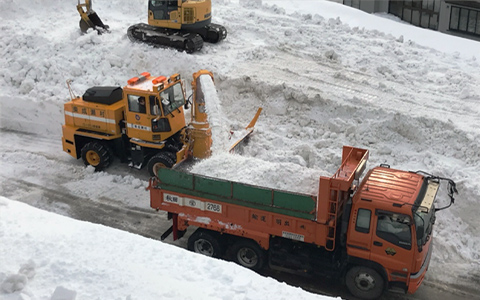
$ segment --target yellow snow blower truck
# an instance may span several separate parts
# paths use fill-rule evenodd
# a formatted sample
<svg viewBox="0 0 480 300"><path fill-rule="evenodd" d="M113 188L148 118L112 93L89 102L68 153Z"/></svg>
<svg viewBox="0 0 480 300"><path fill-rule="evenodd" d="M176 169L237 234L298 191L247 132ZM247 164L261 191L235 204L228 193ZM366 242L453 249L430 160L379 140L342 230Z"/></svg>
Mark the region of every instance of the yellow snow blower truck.
<svg viewBox="0 0 480 300"><path fill-rule="evenodd" d="M64 151L77 159L81 157L86 165L92 165L98 172L109 166L115 155L123 162L129 162L130 166L140 169L146 165L150 174L155 177L159 168L170 168L191 157L198 158L205 158L211 155L212 135L205 108L205 93L202 85L213 84L213 74L205 70L201 70L193 74L191 120L187 127L184 111L189 108L190 101L186 101L185 84L178 73L169 77L163 76L155 77L146 72L130 79L125 87L111 86L98 86L90 88L80 97L75 96L68 81L71 100L64 104L65 123L62 127L63 133L62 142ZM261 111L261 107L251 122L245 129L239 140L232 141L230 150L251 133ZM208 81L200 80L206 76Z"/></svg>

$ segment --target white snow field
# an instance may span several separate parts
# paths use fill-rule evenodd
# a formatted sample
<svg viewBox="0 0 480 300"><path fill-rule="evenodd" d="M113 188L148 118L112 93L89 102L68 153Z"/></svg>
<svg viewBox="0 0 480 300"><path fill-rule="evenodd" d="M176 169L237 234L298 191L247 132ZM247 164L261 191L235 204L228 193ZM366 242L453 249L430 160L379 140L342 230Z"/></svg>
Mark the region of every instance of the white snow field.
<svg viewBox="0 0 480 300"><path fill-rule="evenodd" d="M112 31L99 36L94 30L82 35L78 26L77 1L1 0L0 5L1 32L0 55L0 195L64 214L69 208L48 198L55 190L66 197L83 197L124 207L149 210L149 195L145 189L148 177L141 171L128 169L117 162L104 172L96 173L62 151L63 104L70 99L65 80L73 79L72 87L78 95L95 85L125 85L128 79L145 71L157 76L178 73L189 83L192 73L205 68L214 73L220 111L232 130L246 126L260 106L263 110L254 132L240 154L232 155L216 150L210 159L196 163L191 172L306 193L316 193L319 175L332 175L340 164L342 145L363 147L370 150L369 167L385 162L396 168L415 171L420 170L456 180L459 193L453 206L437 214L433 257L424 283L444 289L465 290L480 296L480 206L480 43L411 26L386 15L371 15L330 1L243 1L213 0L213 21L227 27L227 39L216 45L206 44L200 52L192 55L169 49L160 49L130 42L125 33L129 25L147 21L147 5L145 0L94 1L93 8ZM193 281L206 272L194 285L209 291L219 290L218 299L269 299L269 286L286 296L298 292L300 298L317 297L264 278L225 262L215 262L160 243L92 225L75 222L44 212L40 212L3 198L0 207L0 283L24 265L34 266L36 275L28 280L23 290L15 293L0 292L0 299L49 299L55 287L67 282L64 287L76 291L78 299L143 299L144 289L156 293L153 284L167 280L173 286L180 284L160 270L137 266L128 259L145 263L158 258L157 251L170 255L169 266L160 261L152 261L175 274L177 280ZM86 262L94 256L111 264L83 271L77 263ZM54 223L73 231L58 232L59 241L42 239L40 232L55 231ZM157 295L172 299L193 297L192 290L172 291ZM84 231L108 242L78 241L70 236ZM111 291L97 286L98 275L112 280ZM54 255L75 251L75 259L48 255L51 248ZM216 278L206 269L211 266L227 278ZM108 268L119 261L123 262L113 274ZM114 257L113 251L130 255L127 259ZM128 282L133 278L142 280L139 288ZM145 244L145 253L137 257L130 252L143 250ZM447 202L446 197L439 197L439 207ZM226 285L233 283L237 288L232 291ZM244 293L252 285L251 295ZM117 244L117 239L130 241Z"/></svg>

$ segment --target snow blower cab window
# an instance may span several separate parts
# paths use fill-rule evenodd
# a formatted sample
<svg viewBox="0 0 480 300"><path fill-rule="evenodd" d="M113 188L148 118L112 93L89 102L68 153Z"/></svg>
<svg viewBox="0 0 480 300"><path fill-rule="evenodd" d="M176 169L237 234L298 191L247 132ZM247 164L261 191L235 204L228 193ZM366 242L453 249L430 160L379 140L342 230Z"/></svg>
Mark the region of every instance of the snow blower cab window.
<svg viewBox="0 0 480 300"><path fill-rule="evenodd" d="M412 242L411 241L412 238L410 226L410 219L407 215L379 213L378 216L376 235L381 238L385 240L401 247L405 249L411 249Z"/></svg>
<svg viewBox="0 0 480 300"><path fill-rule="evenodd" d="M140 113L145 114L146 112L146 102L145 97L141 96L133 95L128 95L128 101L129 111L132 112Z"/></svg>
<svg viewBox="0 0 480 300"><path fill-rule="evenodd" d="M164 113L164 115L167 115L171 113L175 110L184 105L185 101L183 92L182 87L180 83L178 83L173 86L165 90L160 93L160 98L162 106Z"/></svg>

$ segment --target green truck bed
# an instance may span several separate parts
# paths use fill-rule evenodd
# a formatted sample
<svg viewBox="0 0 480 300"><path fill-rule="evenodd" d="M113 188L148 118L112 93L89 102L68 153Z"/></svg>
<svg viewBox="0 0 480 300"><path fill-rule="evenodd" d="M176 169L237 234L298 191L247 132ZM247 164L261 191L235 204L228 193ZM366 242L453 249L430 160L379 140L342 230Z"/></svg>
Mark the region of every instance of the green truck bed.
<svg viewBox="0 0 480 300"><path fill-rule="evenodd" d="M236 182L203 176L190 173L186 173L170 169L161 169L158 173L158 177L160 182L155 188L191 196L232 204L238 205L299 218L311 220L315 219L315 215L317 196L296 193L272 189Z"/></svg>

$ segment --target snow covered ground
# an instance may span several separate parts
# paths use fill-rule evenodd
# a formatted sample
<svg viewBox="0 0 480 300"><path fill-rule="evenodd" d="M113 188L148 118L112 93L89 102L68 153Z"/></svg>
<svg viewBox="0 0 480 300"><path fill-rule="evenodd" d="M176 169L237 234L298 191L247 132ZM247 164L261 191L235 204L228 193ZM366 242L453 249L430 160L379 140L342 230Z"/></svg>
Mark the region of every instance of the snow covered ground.
<svg viewBox="0 0 480 300"><path fill-rule="evenodd" d="M0 260L2 264L0 271L0 299L6 300L49 299L53 300L108 299L137 300L144 299L313 299L334 299L334 298L313 294L259 275L234 263L205 257L177 247L101 225L77 221L72 219L35 208L19 202L0 197Z"/></svg>
<svg viewBox="0 0 480 300"><path fill-rule="evenodd" d="M449 209L438 213L433 257L426 283L446 288L467 289L480 296L480 222L478 218L480 193L480 43L414 27L384 15L372 15L328 1L239 1L213 0L213 22L226 25L228 38L218 45L205 45L200 53L193 55L131 43L125 35L128 25L146 21L147 9L145 0L96 1L93 8L112 31L108 34L80 34L76 1L4 0L0 3L2 39L0 46L0 117L1 125L0 140L0 195L35 205L49 197L47 192L31 191L27 187L36 186L68 195L89 198L99 202L108 201L120 206L148 209L147 176L116 163L106 172L96 173L61 151L61 125L63 121L63 103L70 98L64 81L73 79L72 89L78 94L95 85L125 85L128 79L144 71L157 75L170 75L178 72L189 81L192 73L200 69L213 71L222 111L233 129L244 128L260 106L264 109L254 132L241 155L218 154L193 166L194 172L307 193L316 193L318 176L332 174L339 166L342 144L370 149L370 166L387 163L396 168L425 171L454 179L459 190L456 203ZM0 275L17 274L19 267L31 259L40 267L49 257L25 256L10 249L8 264L0 263ZM40 276L36 275L27 285L32 299L42 299L46 292L34 280L58 280ZM0 207L1 216L28 209L3 199ZM11 224L1 219L0 242L7 236L4 228L28 228L19 222ZM66 208L56 202L41 208L55 212L64 212ZM31 242L27 233L19 234L18 244L25 247ZM177 248L161 249L176 257L188 254ZM75 290L80 295L89 293L88 287L79 285ZM0 248L2 253L11 248L2 242ZM204 258L200 258L198 265L205 264ZM51 218L39 213L42 220Z"/></svg>

